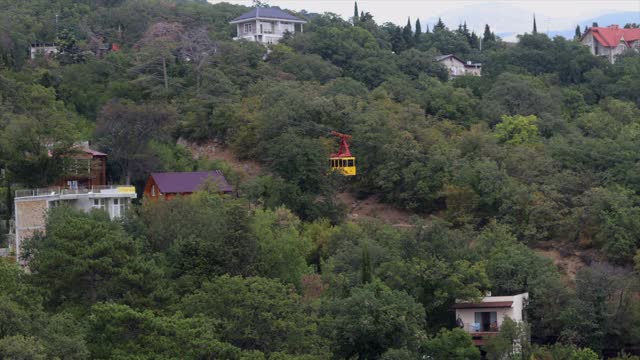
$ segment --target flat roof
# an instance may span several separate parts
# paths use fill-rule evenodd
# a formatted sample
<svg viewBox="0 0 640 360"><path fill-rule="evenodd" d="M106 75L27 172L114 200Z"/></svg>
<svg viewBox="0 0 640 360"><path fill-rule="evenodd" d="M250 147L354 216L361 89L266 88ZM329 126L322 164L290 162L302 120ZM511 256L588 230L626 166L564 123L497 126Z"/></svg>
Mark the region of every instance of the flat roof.
<svg viewBox="0 0 640 360"><path fill-rule="evenodd" d="M458 309L481 308L509 308L513 306L513 301L496 301L492 302L472 303L457 303L452 306L454 309Z"/></svg>

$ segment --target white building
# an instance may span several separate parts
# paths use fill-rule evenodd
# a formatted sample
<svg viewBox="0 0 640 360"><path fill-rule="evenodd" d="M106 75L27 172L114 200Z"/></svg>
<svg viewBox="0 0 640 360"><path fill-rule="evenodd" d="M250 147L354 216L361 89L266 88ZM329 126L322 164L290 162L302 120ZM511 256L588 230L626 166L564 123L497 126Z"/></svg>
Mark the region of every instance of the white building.
<svg viewBox="0 0 640 360"><path fill-rule="evenodd" d="M29 51L30 59L34 59L39 56L54 56L59 52L56 44L52 43L33 43L30 47Z"/></svg>
<svg viewBox="0 0 640 360"><path fill-rule="evenodd" d="M295 31L303 32L303 25L307 22L284 11L277 7L266 7L264 8L258 7L232 20L229 24L235 24L237 28L237 35L233 40L239 40L243 39L251 41L259 42L263 44L277 44L286 32L294 33Z"/></svg>
<svg viewBox="0 0 640 360"><path fill-rule="evenodd" d="M640 28L630 29L621 28L617 25L611 25L607 27L592 27L587 29L580 39L580 41L583 45L588 46L592 54L598 56L606 57L611 64L615 63L616 57L629 49L640 50Z"/></svg>
<svg viewBox="0 0 640 360"><path fill-rule="evenodd" d="M131 186L94 186L90 188L67 189L63 188L51 188L24 190L17 190L14 199L15 213L15 243L10 245L11 250L15 251L16 256L19 260L22 242L32 236L36 232L45 230L47 211L51 208L64 204L87 212L93 209L100 209L106 211L112 219L123 216L131 200L136 198L135 188Z"/></svg>
<svg viewBox="0 0 640 360"><path fill-rule="evenodd" d="M451 54L436 57L435 60L440 63L444 65L448 70L450 78L453 78L466 75L481 76L481 63L473 63L470 61L465 62L456 56Z"/></svg>
<svg viewBox="0 0 640 360"><path fill-rule="evenodd" d="M485 345L486 341L489 337L494 336L499 332L506 316L517 322L522 322L526 320L525 311L529 296L527 292L512 296L486 296L478 303L458 302L452 307L455 309L458 326L462 327L465 331L471 334L474 344L478 346Z"/></svg>

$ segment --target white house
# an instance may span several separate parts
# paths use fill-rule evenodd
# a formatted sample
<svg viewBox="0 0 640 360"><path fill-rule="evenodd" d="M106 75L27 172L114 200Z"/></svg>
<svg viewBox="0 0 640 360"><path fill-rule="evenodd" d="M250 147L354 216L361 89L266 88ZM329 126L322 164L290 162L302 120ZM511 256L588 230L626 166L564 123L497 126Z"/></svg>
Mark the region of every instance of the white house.
<svg viewBox="0 0 640 360"><path fill-rule="evenodd" d="M233 40L239 40L243 39L251 41L259 42L263 44L277 44L286 32L294 33L295 31L303 32L303 26L307 22L284 11L277 7L258 7L230 21L230 24L235 24L237 28L237 35Z"/></svg>
<svg viewBox="0 0 640 360"><path fill-rule="evenodd" d="M474 344L478 346L485 345L486 341L489 337L494 336L499 332L505 318L508 317L517 322L522 322L526 320L525 314L525 310L529 297L527 292L512 296L485 296L479 303L457 302L453 307L456 313L457 324L467 332L471 334Z"/></svg>
<svg viewBox="0 0 640 360"><path fill-rule="evenodd" d="M448 69L449 75L452 78L465 75L481 76L481 63L473 63L470 61L465 62L456 56L451 54L436 57L435 60L444 65Z"/></svg>
<svg viewBox="0 0 640 360"><path fill-rule="evenodd" d="M56 44L52 43L33 43L30 45L29 54L31 59L35 59L38 56L49 56L56 55L59 51Z"/></svg>
<svg viewBox="0 0 640 360"><path fill-rule="evenodd" d="M640 28L630 29L621 28L617 25L611 25L607 27L594 27L588 28L582 36L580 41L583 45L588 46L592 54L598 56L606 57L611 64L615 63L616 57L629 49L640 50Z"/></svg>
<svg viewBox="0 0 640 360"><path fill-rule="evenodd" d="M88 188L79 188L71 189L55 187L39 189L21 190L16 191L14 200L15 212L15 237L14 244L10 244L10 248L15 251L16 257L19 258L22 242L32 236L36 231L45 231L47 211L52 208L64 204L87 212L93 209L100 209L106 211L112 219L123 216L131 200L136 198L135 188L131 186L93 186Z"/></svg>

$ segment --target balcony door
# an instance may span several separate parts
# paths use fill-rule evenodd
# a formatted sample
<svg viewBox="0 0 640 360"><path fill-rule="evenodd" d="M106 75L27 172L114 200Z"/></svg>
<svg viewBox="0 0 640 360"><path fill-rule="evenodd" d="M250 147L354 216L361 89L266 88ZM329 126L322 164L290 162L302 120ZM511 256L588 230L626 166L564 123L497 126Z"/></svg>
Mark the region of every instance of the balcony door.
<svg viewBox="0 0 640 360"><path fill-rule="evenodd" d="M497 331L498 326L497 325L497 312L475 312L475 326L479 331L484 332Z"/></svg>

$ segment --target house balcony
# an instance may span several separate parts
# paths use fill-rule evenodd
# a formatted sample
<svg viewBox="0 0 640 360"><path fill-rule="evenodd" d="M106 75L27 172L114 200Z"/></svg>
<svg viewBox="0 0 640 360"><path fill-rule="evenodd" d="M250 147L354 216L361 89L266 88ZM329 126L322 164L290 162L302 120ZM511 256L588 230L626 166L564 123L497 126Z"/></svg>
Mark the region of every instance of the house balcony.
<svg viewBox="0 0 640 360"><path fill-rule="evenodd" d="M471 335L473 344L476 346L485 346L489 338L496 336L499 332L499 327L495 325L484 324L474 323L464 323L463 330Z"/></svg>
<svg viewBox="0 0 640 360"><path fill-rule="evenodd" d="M18 199L36 197L45 197L58 196L62 198L79 196L84 195L94 195L98 196L102 195L109 196L107 195L123 194L127 197L135 196L135 189L133 186L113 185L100 185L102 186L80 187L76 188L54 187L31 189L16 190L15 194L15 198Z"/></svg>

